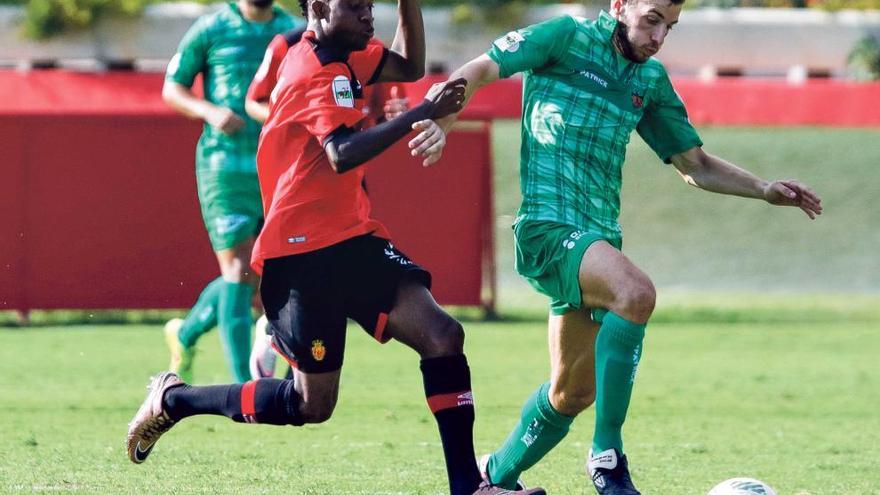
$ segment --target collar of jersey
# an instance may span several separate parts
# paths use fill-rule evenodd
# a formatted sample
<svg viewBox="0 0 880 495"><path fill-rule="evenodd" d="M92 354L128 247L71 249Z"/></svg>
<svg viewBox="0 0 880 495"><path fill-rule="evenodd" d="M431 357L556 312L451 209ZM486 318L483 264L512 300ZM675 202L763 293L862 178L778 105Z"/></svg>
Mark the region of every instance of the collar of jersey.
<svg viewBox="0 0 880 495"><path fill-rule="evenodd" d="M608 36L609 40L611 36L614 32L618 23L618 21L607 12L605 10L601 10L598 17L596 21L596 26L599 31L604 34Z"/></svg>
<svg viewBox="0 0 880 495"><path fill-rule="evenodd" d="M338 62L347 63L350 52L328 44L322 44L316 39L316 35L312 30L308 30L303 33L302 38L310 42L318 59L322 65L327 65L334 62Z"/></svg>
<svg viewBox="0 0 880 495"><path fill-rule="evenodd" d="M595 24L597 30L602 33L610 48L615 55L617 62L620 67L628 67L630 64L635 63L627 59L615 48L612 40L619 21L610 15L607 11L601 10Z"/></svg>

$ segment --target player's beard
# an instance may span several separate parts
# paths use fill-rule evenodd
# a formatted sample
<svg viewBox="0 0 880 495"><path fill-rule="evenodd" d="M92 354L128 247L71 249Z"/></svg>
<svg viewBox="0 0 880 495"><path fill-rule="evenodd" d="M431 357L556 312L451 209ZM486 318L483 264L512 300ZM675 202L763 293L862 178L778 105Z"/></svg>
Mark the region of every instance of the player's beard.
<svg viewBox="0 0 880 495"><path fill-rule="evenodd" d="M271 7L273 3L273 0L246 0L251 5L259 9L265 9Z"/></svg>
<svg viewBox="0 0 880 495"><path fill-rule="evenodd" d="M628 37L628 26L622 21L618 21L617 25L614 32L614 42L624 57L629 60L636 63L643 63L647 60L637 56L634 48Z"/></svg>

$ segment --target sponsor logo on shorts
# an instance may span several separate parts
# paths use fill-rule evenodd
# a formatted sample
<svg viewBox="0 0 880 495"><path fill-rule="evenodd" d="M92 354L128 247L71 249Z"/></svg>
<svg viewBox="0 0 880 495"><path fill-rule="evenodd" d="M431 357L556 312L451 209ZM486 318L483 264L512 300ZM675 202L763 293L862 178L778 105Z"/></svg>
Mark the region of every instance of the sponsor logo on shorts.
<svg viewBox="0 0 880 495"><path fill-rule="evenodd" d="M564 239L562 243L564 247L570 250L576 246L576 242L586 235L587 235L587 232L579 230L572 232L569 236Z"/></svg>
<svg viewBox="0 0 880 495"><path fill-rule="evenodd" d="M413 264L413 262L401 254L394 250L394 246L389 242L387 246L384 250L385 256L390 260L399 263L400 265L407 266Z"/></svg>
<svg viewBox="0 0 880 495"><path fill-rule="evenodd" d="M218 234L223 235L233 232L244 226L249 220L249 216L238 214L233 214L220 217L215 220L215 227Z"/></svg>
<svg viewBox="0 0 880 495"><path fill-rule="evenodd" d="M290 236L292 237L288 237L287 242L290 244L294 244L306 242L307 239L306 236Z"/></svg>
<svg viewBox="0 0 880 495"><path fill-rule="evenodd" d="M326 348L324 345L322 340L313 340L312 345L311 351L313 358L317 361L321 361L325 358L326 354Z"/></svg>

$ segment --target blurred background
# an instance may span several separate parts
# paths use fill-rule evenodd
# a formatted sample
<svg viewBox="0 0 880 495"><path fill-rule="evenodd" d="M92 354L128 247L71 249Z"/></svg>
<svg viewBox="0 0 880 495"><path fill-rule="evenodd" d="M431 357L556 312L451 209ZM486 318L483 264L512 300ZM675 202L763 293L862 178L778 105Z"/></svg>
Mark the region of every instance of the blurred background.
<svg viewBox="0 0 880 495"><path fill-rule="evenodd" d="M200 16L224 4L127 0L0 0L0 418L0 493L267 493L332 494L445 493L438 439L423 400L415 355L400 345L377 346L360 332L350 332L340 406L330 425L284 430L234 425L222 418L202 418L183 424L160 446L147 469L129 464L121 447L125 424L140 402L148 375L169 365L161 324L185 312L217 271L196 196L194 153L202 124L173 112L161 99L164 71L186 29ZM624 250L656 283L659 295L627 427L635 477L646 494L700 494L724 478L747 475L767 480L782 495L880 495L877 352L880 338L880 0L786 1L690 0L660 54L708 150L768 178L798 178L822 195L825 213L813 222L799 211L689 188L634 135L629 145L622 192ZM476 431L477 452L486 452L505 436L525 397L547 377L546 301L514 273L512 223L519 202L520 80L514 76L477 93L438 164L425 170L397 145L366 166L375 215L389 226L397 246L434 273L436 298L466 323L468 352L480 406ZM563 14L595 17L605 2L450 1L424 0L429 76L405 88L410 101L511 29ZM554 493L585 493L583 461L592 428L591 409L575 425L566 442L526 475ZM200 341L195 383L226 383L230 378L218 337ZM395 4L381 1L375 8L377 35L390 43L396 23ZM295 1L283 4L298 15Z"/></svg>
<svg viewBox="0 0 880 495"><path fill-rule="evenodd" d="M880 141L875 130L880 126L880 10L880 0L841 1L690 1L660 54L709 149L768 178L798 177L824 196L827 214L813 223L791 211L690 190L635 138L625 170L623 216L627 251L667 293L752 292L791 294L873 294L880 290L880 211L874 203L880 190ZM176 115L159 99L164 69L186 29L199 16L223 5L132 0L1 0L0 11L0 134L4 147L4 193L0 307L8 322L39 309L179 308L188 306L215 268L198 214L191 160L200 125ZM400 181L408 159L391 158L374 173L387 175L388 200L397 192L435 187L435 197L452 199L449 206L427 205L417 193L410 200L447 229L440 242L413 226L419 219L399 216L390 220L401 245L439 274L441 302L495 308L543 307L544 303L513 273L511 223L518 204L519 80L514 77L480 93L467 116L484 124L473 146L489 151L473 154L466 145L442 170ZM513 28L563 14L593 17L606 5L600 2L450 1L424 1L430 76L409 88L412 99L453 68L486 50L494 38ZM376 4L377 35L389 42L396 26L396 9L393 3ZM461 164L469 162L480 187L461 191ZM385 216L399 212L376 194L377 209ZM299 15L299 5L285 5Z"/></svg>

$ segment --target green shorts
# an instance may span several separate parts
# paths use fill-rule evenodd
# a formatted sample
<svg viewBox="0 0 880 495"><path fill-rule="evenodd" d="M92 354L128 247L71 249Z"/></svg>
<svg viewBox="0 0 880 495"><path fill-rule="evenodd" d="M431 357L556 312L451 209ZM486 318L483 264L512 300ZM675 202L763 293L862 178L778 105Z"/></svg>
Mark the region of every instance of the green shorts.
<svg viewBox="0 0 880 495"><path fill-rule="evenodd" d="M257 235L262 224L263 212L259 183L257 173L235 172L223 172L207 170L197 170L197 182L199 199L204 222L207 229L212 247L215 252L231 248Z"/></svg>
<svg viewBox="0 0 880 495"><path fill-rule="evenodd" d="M622 245L621 239L609 239L599 234L590 233L568 225L546 221L523 221L514 225L515 241L515 268L537 291L551 298L550 310L555 316L580 309L582 305L582 296L579 281L579 272L584 253L592 243L603 240L620 249ZM594 315L594 320L599 321L602 319Z"/></svg>

